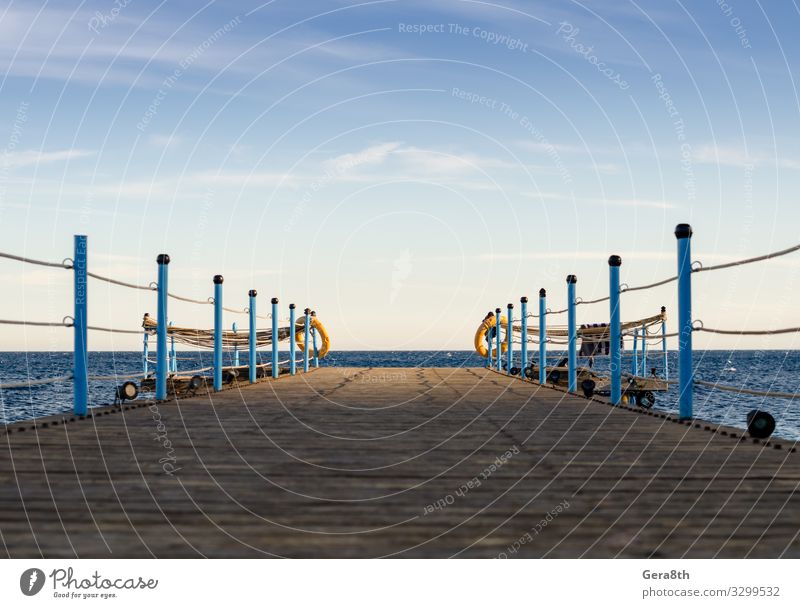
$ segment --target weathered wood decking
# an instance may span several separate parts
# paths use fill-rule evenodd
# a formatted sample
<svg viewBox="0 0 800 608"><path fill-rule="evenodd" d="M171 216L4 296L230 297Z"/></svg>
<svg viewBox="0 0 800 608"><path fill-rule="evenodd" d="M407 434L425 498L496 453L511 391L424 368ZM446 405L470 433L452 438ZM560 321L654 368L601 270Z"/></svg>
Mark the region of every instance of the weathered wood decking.
<svg viewBox="0 0 800 608"><path fill-rule="evenodd" d="M0 554L15 557L256 557L260 556L325 557L429 556L672 557L800 557L800 456L789 442L755 443L710 424L689 425L573 396L481 369L327 369L152 407L138 406L67 423L10 426L0 437Z"/></svg>

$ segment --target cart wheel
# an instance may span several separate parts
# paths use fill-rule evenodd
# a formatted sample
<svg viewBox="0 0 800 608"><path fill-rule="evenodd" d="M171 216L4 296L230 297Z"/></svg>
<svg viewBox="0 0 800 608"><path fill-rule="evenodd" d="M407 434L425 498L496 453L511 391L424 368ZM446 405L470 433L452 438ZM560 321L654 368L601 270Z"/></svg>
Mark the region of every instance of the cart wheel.
<svg viewBox="0 0 800 608"><path fill-rule="evenodd" d="M656 399L654 393L651 391L645 391L637 394L637 404L641 407L648 409L652 408L655 403Z"/></svg>
<svg viewBox="0 0 800 608"><path fill-rule="evenodd" d="M533 379L534 377L533 367L534 366L530 365L524 369L524 376L529 379Z"/></svg>
<svg viewBox="0 0 800 608"><path fill-rule="evenodd" d="M548 380L553 384L558 384L561 378L561 374L559 370L555 370L550 372L548 376Z"/></svg>

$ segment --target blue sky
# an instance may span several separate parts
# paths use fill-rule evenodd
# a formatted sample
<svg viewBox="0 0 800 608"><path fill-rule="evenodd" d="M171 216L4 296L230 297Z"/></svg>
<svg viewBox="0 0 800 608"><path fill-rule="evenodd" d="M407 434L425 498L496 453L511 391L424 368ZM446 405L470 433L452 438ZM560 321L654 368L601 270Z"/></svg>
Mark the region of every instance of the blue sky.
<svg viewBox="0 0 800 608"><path fill-rule="evenodd" d="M248 288L259 289L262 312L272 296L316 308L333 335L334 349L466 349L484 312L547 288L552 308L565 306L567 273L578 275L578 295L586 299L607 295L607 255L623 255L622 281L635 286L675 272L674 224L689 221L695 228L694 257L707 265L783 248L798 242L798 177L800 173L800 101L797 90L800 11L794 2L501 2L404 0L372 2L119 2L12 2L0 6L0 221L3 251L55 261L70 256L73 233L88 233L91 268L101 273L145 284L155 279L155 255L169 252L172 290L197 299L212 295L212 275L225 275L225 304L244 307ZM796 325L799 257L787 257L769 263L695 276L695 315L708 326L762 328ZM52 321L70 313L70 273L0 261L0 275L7 289L0 318ZM156 306L152 294L90 283L90 320L96 325L133 329ZM4 328L3 349L69 349L71 337L66 329ZM624 295L623 318L637 318L675 307L675 287ZM796 338L715 338L699 335L698 348L790 348ZM211 307L172 302L170 316L179 325L210 327ZM92 349L138 349L137 336L91 335ZM580 307L579 322L606 321L607 304Z"/></svg>

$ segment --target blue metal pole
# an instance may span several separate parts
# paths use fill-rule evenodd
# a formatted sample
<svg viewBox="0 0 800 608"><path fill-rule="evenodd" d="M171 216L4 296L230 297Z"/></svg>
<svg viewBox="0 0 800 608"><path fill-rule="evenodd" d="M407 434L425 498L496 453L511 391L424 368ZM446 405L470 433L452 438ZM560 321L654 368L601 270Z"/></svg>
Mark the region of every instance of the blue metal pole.
<svg viewBox="0 0 800 608"><path fill-rule="evenodd" d="M233 350L233 366L238 368L240 361L239 356L238 345L234 341ZM238 334L238 327L235 321L232 325L232 330L234 334Z"/></svg>
<svg viewBox="0 0 800 608"><path fill-rule="evenodd" d="M527 308L528 298L524 296L520 298L521 308L521 333L522 337L521 356L521 377L525 379L525 372L528 362L528 343L527 320Z"/></svg>
<svg viewBox="0 0 800 608"><path fill-rule="evenodd" d="M303 368L304 372L309 372L310 333L310 308L304 308L304 329Z"/></svg>
<svg viewBox="0 0 800 608"><path fill-rule="evenodd" d="M621 256L613 255L608 259L609 269L609 276L610 336L610 342L611 402L615 405L619 405L622 397L621 368L621 347L620 342L621 334L620 287L620 268L622 261Z"/></svg>
<svg viewBox="0 0 800 608"><path fill-rule="evenodd" d="M487 367L491 370L493 363L492 350L493 346L492 341L491 328L489 328L486 333L485 337L487 344ZM490 318L494 319L494 315L490 311L486 317L486 323Z"/></svg>
<svg viewBox="0 0 800 608"><path fill-rule="evenodd" d="M315 368L319 368L319 358L317 342L317 333L315 327L312 326L311 330L313 350L313 363ZM316 315L315 311L311 311L311 316L315 319Z"/></svg>
<svg viewBox="0 0 800 608"><path fill-rule="evenodd" d="M666 324L666 319L664 318L661 325L662 339L663 370L664 378L665 380L669 380L669 374L668 355L666 333L667 333ZM661 312L664 317L666 314L666 307L662 306Z"/></svg>
<svg viewBox="0 0 800 608"><path fill-rule="evenodd" d="M679 416L681 420L692 419L693 413L692 330L691 265L691 244L692 230L690 224L678 224L675 230L675 235L677 239L678 277L679 337Z"/></svg>
<svg viewBox="0 0 800 608"><path fill-rule="evenodd" d="M167 348L167 334L168 314L167 310L168 290L168 266L170 259L166 253L157 255L158 273L157 298L157 319L156 386L156 400L166 400L167 394L168 357Z"/></svg>
<svg viewBox="0 0 800 608"><path fill-rule="evenodd" d="M543 287L539 292L539 384L546 384L546 367L547 363L546 350L546 291Z"/></svg>
<svg viewBox="0 0 800 608"><path fill-rule="evenodd" d="M507 330L506 334L507 350L507 374L511 375L511 370L513 366L513 303L507 303Z"/></svg>
<svg viewBox="0 0 800 608"><path fill-rule="evenodd" d="M177 360L175 346L175 341L174 336L170 336L169 367L171 373L177 373ZM168 324L168 327L174 326L171 320Z"/></svg>
<svg viewBox="0 0 800 608"><path fill-rule="evenodd" d="M142 360L143 366L143 376L147 377L149 370L149 334L146 329L143 334L143 356Z"/></svg>
<svg viewBox="0 0 800 608"><path fill-rule="evenodd" d="M568 392L577 392L577 354L576 307L576 299L575 292L577 280L576 275L568 275L566 280L568 292Z"/></svg>
<svg viewBox="0 0 800 608"><path fill-rule="evenodd" d="M295 317L295 304L291 303L289 307L290 309L290 335L289 339L290 343L290 375L296 375L296 362L295 360L296 356L295 329L296 318Z"/></svg>
<svg viewBox="0 0 800 608"><path fill-rule="evenodd" d="M642 375L645 376L647 375L647 331L645 326L643 325L641 330L642 332L642 362L641 367Z"/></svg>
<svg viewBox="0 0 800 608"><path fill-rule="evenodd" d="M501 326L501 312L502 312L500 308L496 308L495 312L496 318L496 322L495 326L496 330L495 338L496 350L496 367L497 371L501 371L502 367L501 340L500 334Z"/></svg>
<svg viewBox="0 0 800 608"><path fill-rule="evenodd" d="M87 325L88 303L87 276L87 235L74 235L73 271L74 275L74 321L73 388L74 414L81 416L86 415L88 408L88 342Z"/></svg>
<svg viewBox="0 0 800 608"><path fill-rule="evenodd" d="M256 358L257 337L256 318L256 302L257 292L255 289L251 289L248 294L249 298L249 362L249 383L256 383L257 372L256 367L257 363Z"/></svg>
<svg viewBox="0 0 800 608"><path fill-rule="evenodd" d="M631 374L638 377L638 341L639 331L637 327L634 331L633 345L632 350Z"/></svg>
<svg viewBox="0 0 800 608"><path fill-rule="evenodd" d="M222 389L222 369L223 365L222 348L222 335L223 329L222 309L223 305L222 296L222 289L223 279L222 275L215 275L213 279L214 285L214 342L213 365L213 387L216 392Z"/></svg>
<svg viewBox="0 0 800 608"><path fill-rule="evenodd" d="M279 368L279 353L278 348L279 344L278 315L278 298L272 298L271 302L272 306L272 374L273 378L278 378L280 373Z"/></svg>

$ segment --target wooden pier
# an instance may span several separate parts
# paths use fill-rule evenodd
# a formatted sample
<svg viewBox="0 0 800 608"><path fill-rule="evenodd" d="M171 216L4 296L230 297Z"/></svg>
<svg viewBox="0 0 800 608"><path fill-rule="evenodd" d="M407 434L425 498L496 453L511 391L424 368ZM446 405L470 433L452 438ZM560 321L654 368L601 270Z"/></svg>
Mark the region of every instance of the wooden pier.
<svg viewBox="0 0 800 608"><path fill-rule="evenodd" d="M774 439L765 442L743 437L740 431L703 422L681 423L663 413L610 405L481 369L323 368L306 375L269 379L177 401L95 409L88 418L54 417L8 426L0 437L0 552L10 557L382 557L800 557L800 456L791 442Z"/></svg>

